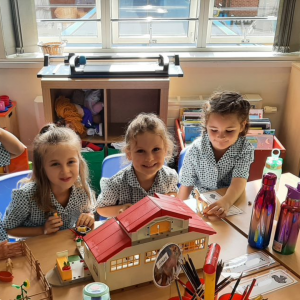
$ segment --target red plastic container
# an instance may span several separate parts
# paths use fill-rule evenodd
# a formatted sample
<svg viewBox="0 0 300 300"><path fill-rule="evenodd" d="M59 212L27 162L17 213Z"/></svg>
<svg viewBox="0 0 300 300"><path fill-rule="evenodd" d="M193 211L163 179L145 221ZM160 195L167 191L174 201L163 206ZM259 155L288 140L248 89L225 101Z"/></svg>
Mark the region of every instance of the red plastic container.
<svg viewBox="0 0 300 300"><path fill-rule="evenodd" d="M229 300L231 296L231 293L227 293L229 294L225 294L219 297L219 300ZM234 294L233 298L231 299L234 300L242 300L243 298L243 296L239 294Z"/></svg>
<svg viewBox="0 0 300 300"><path fill-rule="evenodd" d="M4 271L0 271L0 281L6 282L10 282L12 281L14 277L10 272Z"/></svg>
<svg viewBox="0 0 300 300"><path fill-rule="evenodd" d="M5 106L9 106L9 96L5 95L1 95L0 98L1 101L4 101L5 105Z"/></svg>

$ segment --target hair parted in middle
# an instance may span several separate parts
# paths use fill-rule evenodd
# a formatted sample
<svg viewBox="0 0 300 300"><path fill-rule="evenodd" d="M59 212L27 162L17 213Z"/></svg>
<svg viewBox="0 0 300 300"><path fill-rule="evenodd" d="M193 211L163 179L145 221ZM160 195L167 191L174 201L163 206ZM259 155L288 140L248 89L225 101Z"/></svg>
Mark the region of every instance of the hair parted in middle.
<svg viewBox="0 0 300 300"><path fill-rule="evenodd" d="M141 113L134 118L130 123L126 131L125 136L125 144L123 152L129 151L131 147L135 140L138 135L148 132L159 135L162 138L166 152L167 153L165 159L167 162L172 159L176 149L175 144L173 137L169 132L164 122L156 115L152 113Z"/></svg>
<svg viewBox="0 0 300 300"><path fill-rule="evenodd" d="M33 144L33 172L30 180L22 180L21 185L27 182L36 182L37 188L34 198L40 208L47 213L53 211L53 208L51 204L51 199L50 195L51 189L50 183L44 168L43 160L50 146L63 145L74 147L78 154L79 164L79 177L75 184L77 187L81 187L86 193L89 199L89 204L92 205L94 200L94 194L90 189L88 184L89 182L89 171L86 163L81 154L81 141L79 137L72 129L64 127L59 127L54 124L48 124L41 129L39 134L35 138Z"/></svg>
<svg viewBox="0 0 300 300"><path fill-rule="evenodd" d="M244 136L247 134L249 127L249 119L250 103L244 99L242 95L236 92L228 91L223 91L221 92L217 92L213 93L209 99L205 104L203 108L204 110L204 118L205 122L204 126L204 130L206 133L206 127L209 117L212 113L216 113L221 115L236 114L239 120L241 125L245 122L244 130L240 134L240 136Z"/></svg>

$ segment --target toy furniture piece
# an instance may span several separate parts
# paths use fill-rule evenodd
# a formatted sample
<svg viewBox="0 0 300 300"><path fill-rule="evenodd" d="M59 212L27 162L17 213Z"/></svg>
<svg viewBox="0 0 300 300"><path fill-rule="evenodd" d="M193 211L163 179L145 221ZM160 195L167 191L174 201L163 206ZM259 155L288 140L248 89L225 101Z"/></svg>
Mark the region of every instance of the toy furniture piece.
<svg viewBox="0 0 300 300"><path fill-rule="evenodd" d="M0 176L0 200L1 198L0 205L0 213L4 214L5 211L11 200L11 194L13 189L17 188L17 185L18 181L28 176L33 171L29 170L25 171L13 173L2 176Z"/></svg>
<svg viewBox="0 0 300 300"><path fill-rule="evenodd" d="M132 206L115 218L109 220L92 232L83 238L85 244L84 255L86 264L90 270L95 281L103 282L109 286L110 290L114 290L150 281L152 280L152 274L153 264L159 251L165 244L172 243L178 244L184 254L187 252L192 259L197 269L202 268L207 250L209 236L216 233L212 228L208 225L182 201L176 198L164 195L156 194L156 198L148 196Z"/></svg>
<svg viewBox="0 0 300 300"><path fill-rule="evenodd" d="M18 123L17 114L16 109L17 105L16 101L12 101L12 107L9 108L8 111L0 113L0 127L3 128L4 128L13 134L18 138L20 138Z"/></svg>

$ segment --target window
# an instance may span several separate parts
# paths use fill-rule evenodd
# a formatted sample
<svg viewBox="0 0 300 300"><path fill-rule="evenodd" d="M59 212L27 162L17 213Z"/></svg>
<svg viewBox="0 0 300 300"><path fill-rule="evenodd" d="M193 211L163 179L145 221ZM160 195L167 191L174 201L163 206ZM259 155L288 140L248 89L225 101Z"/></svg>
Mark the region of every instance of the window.
<svg viewBox="0 0 300 300"><path fill-rule="evenodd" d="M149 251L145 253L145 263L150 263L155 261L160 250L161 249L159 249L155 250Z"/></svg>
<svg viewBox="0 0 300 300"><path fill-rule="evenodd" d="M138 254L115 260L111 261L110 266L111 273L112 272L118 271L120 270L129 268L137 266L140 264L140 255Z"/></svg>
<svg viewBox="0 0 300 300"><path fill-rule="evenodd" d="M201 250L205 248L205 238L201 238L203 239L196 239L196 240L178 244L179 247L183 254L188 252L197 251Z"/></svg>
<svg viewBox="0 0 300 300"><path fill-rule="evenodd" d="M136 51L189 51L206 50L214 46L221 49L227 46L247 46L247 50L255 47L273 44L280 0L146 0L6 0L2 0L0 4L1 16L5 29L3 33L6 55L11 53L11 49L21 48L23 52L30 51L39 42L55 42L63 40L67 41L67 52L86 52L109 51L113 52ZM9 2L16 3L15 7ZM17 41L15 46L13 40ZM6 14L11 14L11 18Z"/></svg>

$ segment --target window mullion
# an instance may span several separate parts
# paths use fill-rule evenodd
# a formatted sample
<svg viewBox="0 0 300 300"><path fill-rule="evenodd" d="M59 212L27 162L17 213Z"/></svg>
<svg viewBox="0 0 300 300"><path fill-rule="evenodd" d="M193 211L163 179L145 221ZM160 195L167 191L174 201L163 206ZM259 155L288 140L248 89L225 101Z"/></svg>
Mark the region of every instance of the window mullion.
<svg viewBox="0 0 300 300"><path fill-rule="evenodd" d="M100 1L101 9L101 25L102 33L101 31L102 39L102 49L111 49L112 42L111 39L112 36L111 31L110 12L111 2L110 0L98 0Z"/></svg>
<svg viewBox="0 0 300 300"><path fill-rule="evenodd" d="M211 2L213 6L213 2L209 0L200 0L200 5L199 10L200 8L199 18L198 33L197 44L197 48L205 48L206 46L207 35L208 27L208 21Z"/></svg>

